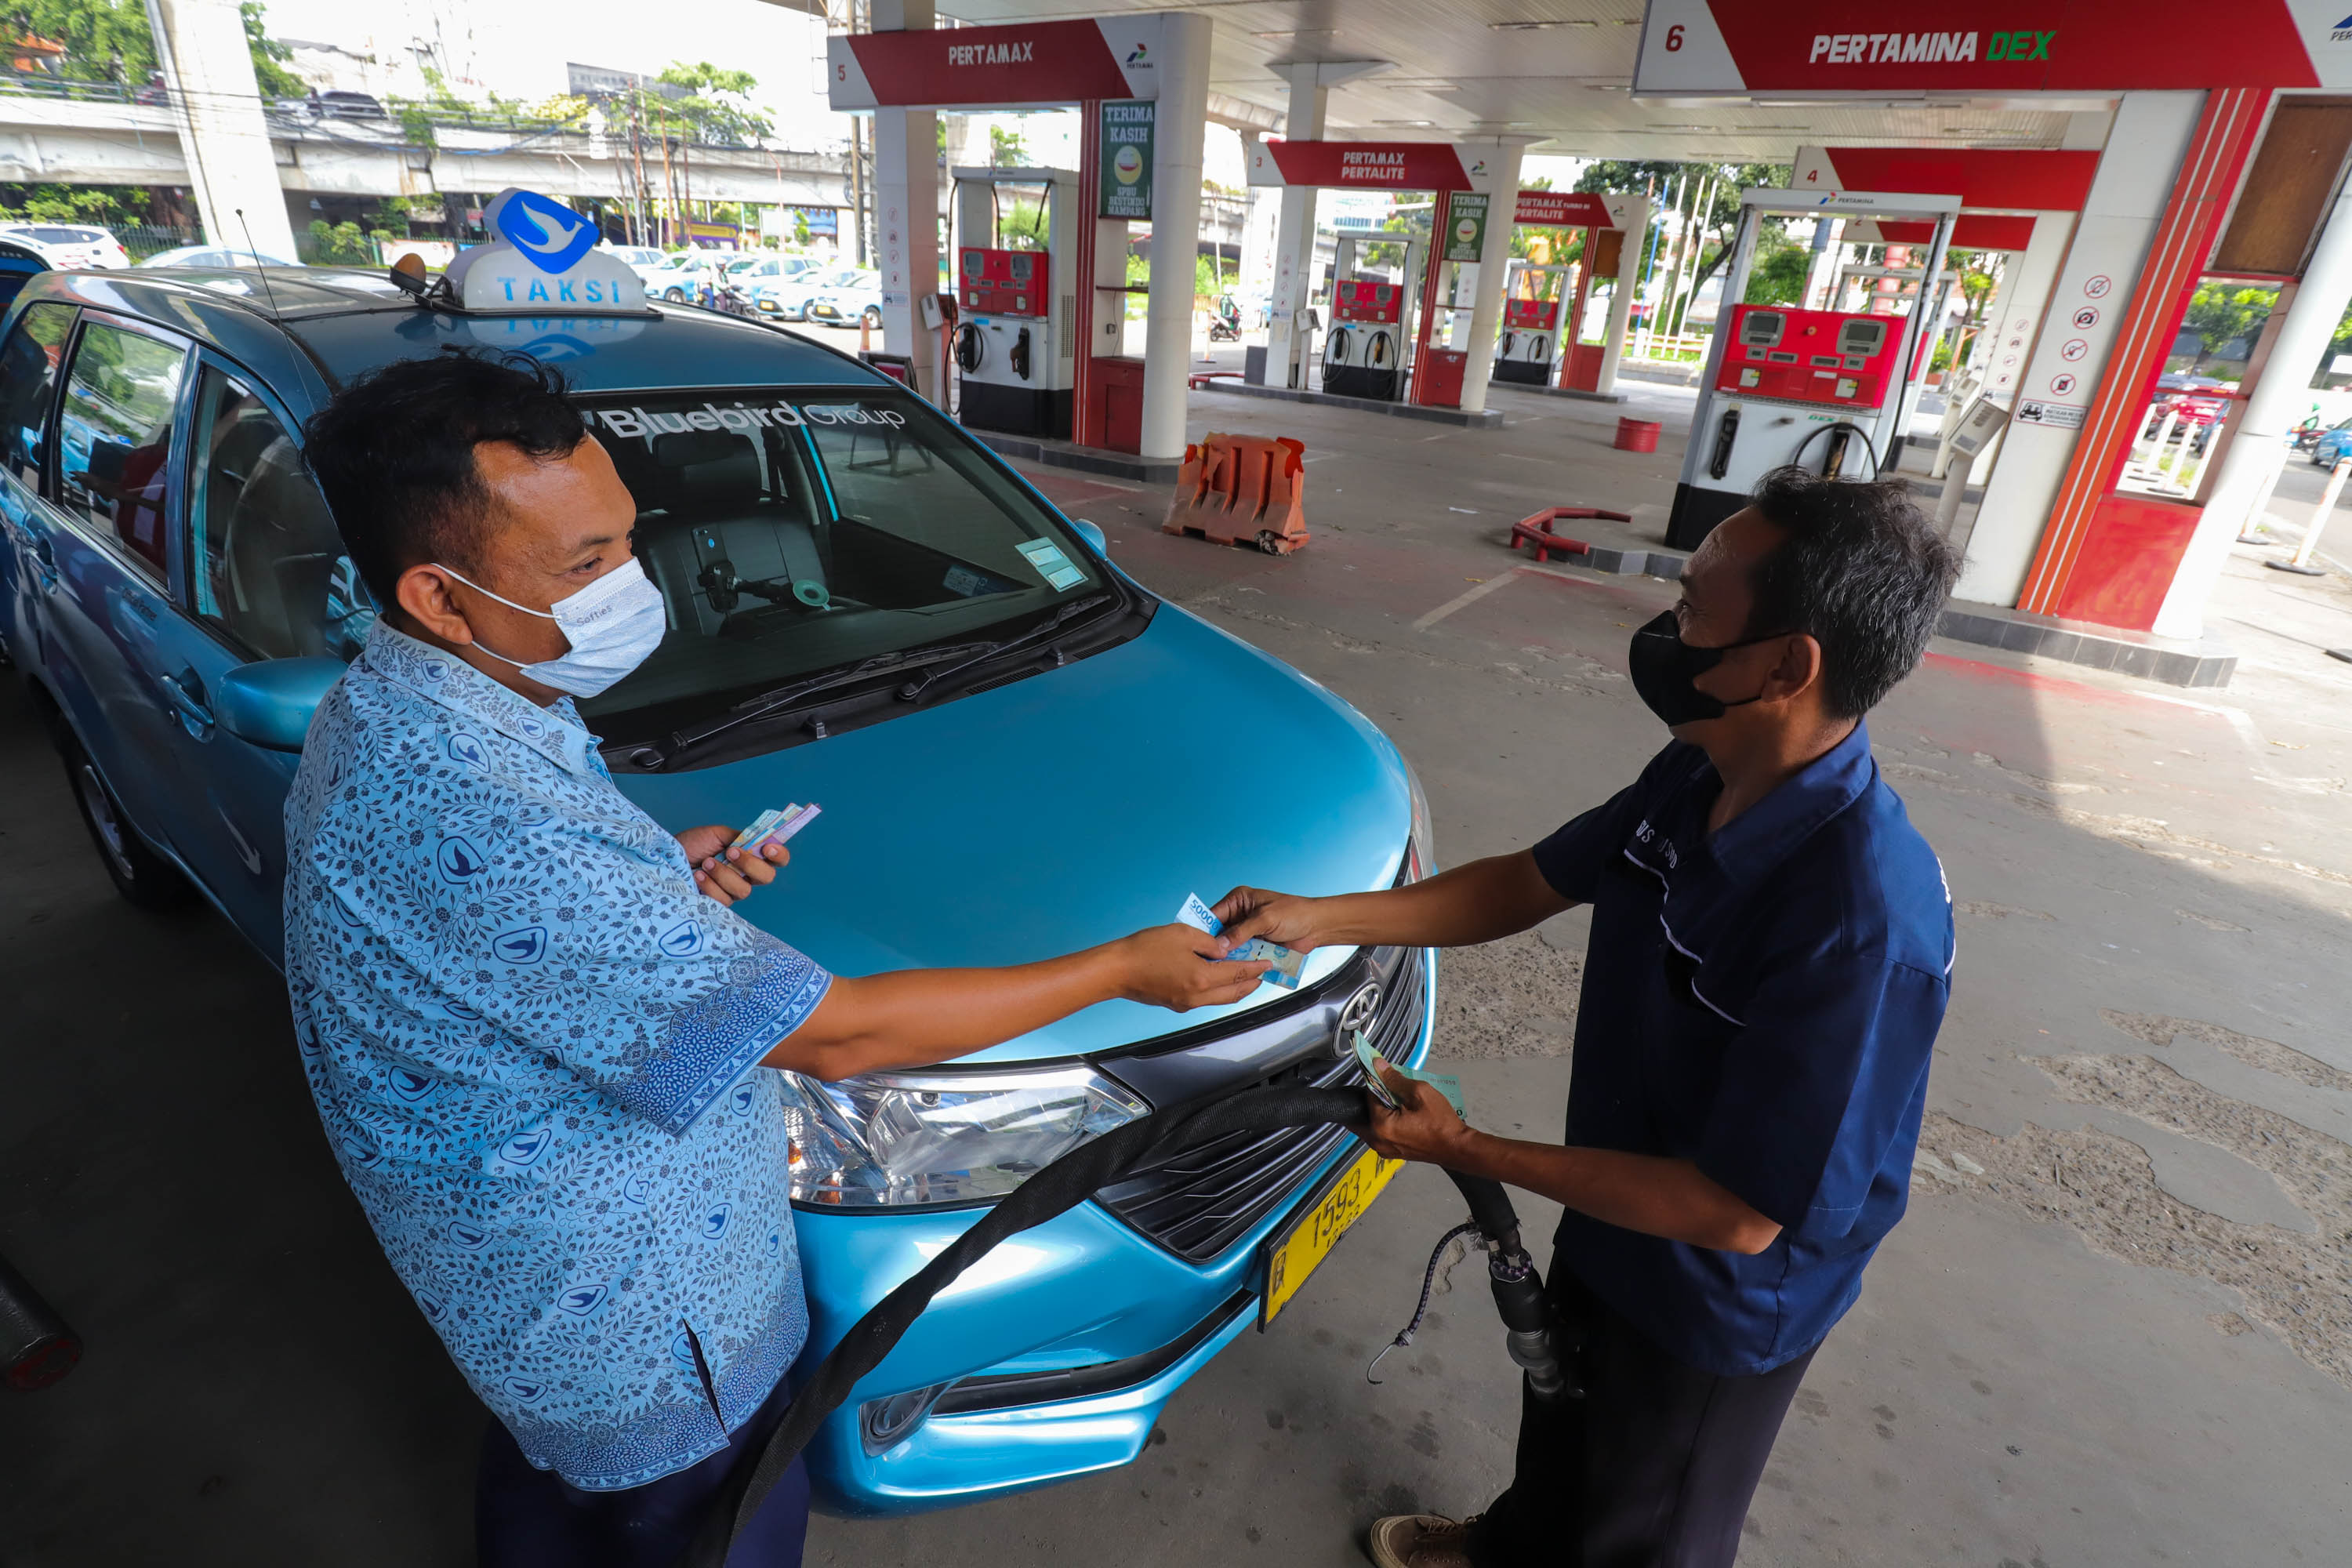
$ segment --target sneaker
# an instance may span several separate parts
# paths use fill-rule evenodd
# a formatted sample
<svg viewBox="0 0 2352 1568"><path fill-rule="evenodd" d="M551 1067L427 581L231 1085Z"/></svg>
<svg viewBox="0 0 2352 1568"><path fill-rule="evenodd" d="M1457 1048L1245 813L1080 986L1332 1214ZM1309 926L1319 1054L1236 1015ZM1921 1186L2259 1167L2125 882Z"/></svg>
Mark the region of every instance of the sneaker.
<svg viewBox="0 0 2352 1568"><path fill-rule="evenodd" d="M1402 1515L1379 1519L1369 1531L1367 1552L1376 1568L1472 1568L1466 1547L1468 1521L1431 1515Z"/></svg>

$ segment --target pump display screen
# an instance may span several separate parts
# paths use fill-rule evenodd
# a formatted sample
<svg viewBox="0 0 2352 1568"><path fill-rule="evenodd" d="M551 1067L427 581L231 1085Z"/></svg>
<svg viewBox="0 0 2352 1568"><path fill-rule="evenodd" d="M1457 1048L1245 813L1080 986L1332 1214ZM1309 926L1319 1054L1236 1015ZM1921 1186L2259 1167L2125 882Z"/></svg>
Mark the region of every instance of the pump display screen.
<svg viewBox="0 0 2352 1568"><path fill-rule="evenodd" d="M984 272L987 254L984 250L966 249L962 256L962 270L968 275L977 278Z"/></svg>
<svg viewBox="0 0 2352 1568"><path fill-rule="evenodd" d="M1884 348L1889 335L1889 323L1885 318L1873 318L1847 320L1839 329L1837 342L1840 354L1874 355Z"/></svg>
<svg viewBox="0 0 2352 1568"><path fill-rule="evenodd" d="M970 247L961 250L961 305L970 313L1034 318L1047 317L1051 259L1046 253Z"/></svg>
<svg viewBox="0 0 2352 1568"><path fill-rule="evenodd" d="M1397 324L1401 321L1404 290L1391 283L1362 279L1335 281L1333 289L1333 320L1338 322Z"/></svg>
<svg viewBox="0 0 2352 1568"><path fill-rule="evenodd" d="M1879 408L1888 387L1898 376L1896 345L1902 319L1777 307L1742 306L1733 309L1730 340L1713 382L1717 390L1772 400L1864 409Z"/></svg>

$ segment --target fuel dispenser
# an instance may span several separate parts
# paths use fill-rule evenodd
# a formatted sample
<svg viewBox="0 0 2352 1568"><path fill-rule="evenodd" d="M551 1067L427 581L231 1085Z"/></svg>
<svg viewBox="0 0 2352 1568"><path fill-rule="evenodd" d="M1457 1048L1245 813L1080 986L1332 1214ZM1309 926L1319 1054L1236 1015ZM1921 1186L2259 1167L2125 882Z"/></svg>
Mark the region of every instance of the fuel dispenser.
<svg viewBox="0 0 2352 1568"><path fill-rule="evenodd" d="M1493 380L1538 386L1549 384L1560 352L1561 310L1570 293L1577 265L1537 265L1516 259L1511 262L1506 282L1502 326L1493 369Z"/></svg>
<svg viewBox="0 0 2352 1568"><path fill-rule="evenodd" d="M1345 236L1338 241L1331 297L1331 324L1323 343L1321 389L1333 394L1384 401L1402 398L1412 343L1412 283L1422 242L1405 237L1371 241ZM1355 263L1358 247L1376 243L1401 247L1404 258L1400 276L1391 279L1386 268L1359 270Z"/></svg>
<svg viewBox="0 0 2352 1568"><path fill-rule="evenodd" d="M1885 315L1745 304L1733 307L1714 335L1666 533L1670 548L1693 549L1724 519L1743 507L1757 480L1772 468L1793 464L1828 476L1874 478L1898 444L1906 374L1927 316L1915 300L1905 315ZM1958 204L1958 196L1751 190L1745 193L1723 298L1744 297L1760 222L1769 213L1932 216L1937 225L1927 261L1930 275L1938 268Z"/></svg>
<svg viewBox="0 0 2352 1568"><path fill-rule="evenodd" d="M1078 331L1075 225L1084 217L1074 172L1053 169L961 167L953 170L954 291L961 315L951 343L961 388L960 420L971 428L1066 439L1072 431ZM1037 224L1026 234L1008 234L1003 188L1031 187L1037 192ZM1016 237L1029 243L1017 247L1003 242Z"/></svg>

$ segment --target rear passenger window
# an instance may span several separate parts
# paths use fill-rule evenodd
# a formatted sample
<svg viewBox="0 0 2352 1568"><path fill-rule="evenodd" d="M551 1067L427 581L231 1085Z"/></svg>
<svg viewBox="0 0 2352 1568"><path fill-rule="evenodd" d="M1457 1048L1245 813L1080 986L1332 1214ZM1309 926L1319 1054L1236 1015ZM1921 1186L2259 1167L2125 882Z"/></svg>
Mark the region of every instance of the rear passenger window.
<svg viewBox="0 0 2352 1568"><path fill-rule="evenodd" d="M209 365L203 371L194 437L195 489L189 505L195 611L264 658L355 656L375 613L344 550L332 519L289 432L269 406L249 386Z"/></svg>
<svg viewBox="0 0 2352 1568"><path fill-rule="evenodd" d="M75 315L70 306L41 303L29 306L0 349L0 468L35 490L39 487L45 430L66 341Z"/></svg>
<svg viewBox="0 0 2352 1568"><path fill-rule="evenodd" d="M60 501L68 510L84 516L95 531L112 535L127 554L160 583L165 573L164 507L172 425L185 361L184 351L176 345L108 324L92 322L86 327L75 353L59 412Z"/></svg>

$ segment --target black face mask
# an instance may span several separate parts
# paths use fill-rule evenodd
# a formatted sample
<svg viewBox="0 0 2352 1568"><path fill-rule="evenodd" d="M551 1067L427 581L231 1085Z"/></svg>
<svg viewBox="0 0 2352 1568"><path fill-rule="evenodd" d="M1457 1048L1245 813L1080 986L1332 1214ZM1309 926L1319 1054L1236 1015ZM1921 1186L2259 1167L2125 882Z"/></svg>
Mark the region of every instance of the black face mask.
<svg viewBox="0 0 2352 1568"><path fill-rule="evenodd" d="M1635 689L1647 707L1669 727L1720 717L1731 708L1758 701L1762 694L1728 704L1696 688L1695 678L1717 665L1728 651L1788 634L1776 633L1717 647L1695 647L1682 640L1675 614L1671 608L1635 630L1630 644L1629 672Z"/></svg>

